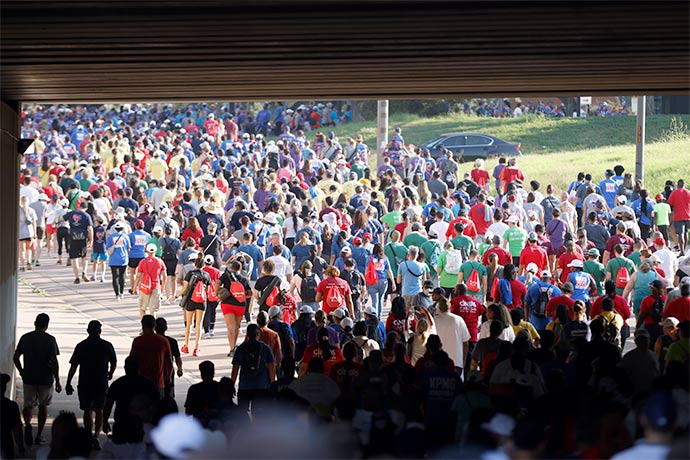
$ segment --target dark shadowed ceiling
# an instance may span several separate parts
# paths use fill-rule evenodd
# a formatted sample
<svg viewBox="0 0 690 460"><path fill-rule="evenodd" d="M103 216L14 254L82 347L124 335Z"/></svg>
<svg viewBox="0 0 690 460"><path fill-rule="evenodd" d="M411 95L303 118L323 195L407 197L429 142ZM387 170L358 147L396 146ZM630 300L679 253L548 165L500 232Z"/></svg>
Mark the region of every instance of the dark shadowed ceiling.
<svg viewBox="0 0 690 460"><path fill-rule="evenodd" d="M1 39L1 99L33 102L230 100L337 97L342 99L373 98L461 97L466 95L679 94L690 92L690 15L687 1L510 2L332 1L188 1L180 2L128 1L63 1L3 0Z"/></svg>

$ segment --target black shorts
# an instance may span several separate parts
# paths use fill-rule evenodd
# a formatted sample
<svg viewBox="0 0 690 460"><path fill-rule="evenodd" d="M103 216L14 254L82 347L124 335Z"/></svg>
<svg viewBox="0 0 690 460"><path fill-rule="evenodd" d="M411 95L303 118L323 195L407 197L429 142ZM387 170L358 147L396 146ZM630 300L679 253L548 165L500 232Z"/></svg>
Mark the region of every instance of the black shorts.
<svg viewBox="0 0 690 460"><path fill-rule="evenodd" d="M136 269L143 258L131 258L130 256L128 264L129 268Z"/></svg>
<svg viewBox="0 0 690 460"><path fill-rule="evenodd" d="M681 235L683 235L687 233L690 228L690 220L678 220L673 222L674 228L676 232L676 234Z"/></svg>
<svg viewBox="0 0 690 460"><path fill-rule="evenodd" d="M33 238L31 237L27 237L29 238L22 238L18 241L24 241L28 242L32 241Z"/></svg>
<svg viewBox="0 0 690 460"><path fill-rule="evenodd" d="M174 276L176 275L176 271L177 261L175 260L166 260L168 261L163 261L166 268L166 275L169 276Z"/></svg>
<svg viewBox="0 0 690 460"><path fill-rule="evenodd" d="M206 307L206 303L199 303L188 300L184 306L184 310L187 311L191 312L199 310L201 311L205 311Z"/></svg>
<svg viewBox="0 0 690 460"><path fill-rule="evenodd" d="M94 385L78 385L77 390L80 408L82 411L86 411L102 409L104 406L107 391L107 387L100 388Z"/></svg>
<svg viewBox="0 0 690 460"><path fill-rule="evenodd" d="M87 240L71 240L69 248L69 258L72 259L84 258L87 254Z"/></svg>
<svg viewBox="0 0 690 460"><path fill-rule="evenodd" d="M43 239L45 231L44 227L37 227L36 230L36 236L39 241Z"/></svg>

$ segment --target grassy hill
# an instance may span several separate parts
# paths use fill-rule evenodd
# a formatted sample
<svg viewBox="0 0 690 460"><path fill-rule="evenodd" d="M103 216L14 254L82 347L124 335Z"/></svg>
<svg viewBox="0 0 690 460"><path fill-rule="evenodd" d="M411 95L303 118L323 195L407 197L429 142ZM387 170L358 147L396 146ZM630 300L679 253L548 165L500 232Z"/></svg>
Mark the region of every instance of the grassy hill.
<svg viewBox="0 0 690 460"><path fill-rule="evenodd" d="M568 152L634 143L636 118L632 116L622 117L594 117L579 119L568 118L558 119L532 116L515 119L501 119L472 117L456 114L430 118L422 118L416 115L406 114L396 114L391 116L389 130L399 126L402 130L406 143L418 145L441 134L458 131L477 132L492 135L511 142L521 142L523 154ZM341 140L361 134L370 147L376 145L376 120L337 126L334 130ZM674 117L670 115L647 116L646 131L646 140L650 143L658 141L669 128ZM675 115L676 119L682 121L686 127L690 122L690 115Z"/></svg>

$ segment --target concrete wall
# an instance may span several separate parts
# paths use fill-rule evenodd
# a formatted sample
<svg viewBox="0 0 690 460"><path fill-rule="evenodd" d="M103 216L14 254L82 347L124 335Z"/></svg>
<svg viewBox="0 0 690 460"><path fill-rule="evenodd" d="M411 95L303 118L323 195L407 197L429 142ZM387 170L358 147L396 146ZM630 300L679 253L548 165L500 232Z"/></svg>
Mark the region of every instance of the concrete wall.
<svg viewBox="0 0 690 460"><path fill-rule="evenodd" d="M13 374L12 356L14 351L16 334L17 309L17 297L18 223L19 169L20 157L17 151L17 140L20 134L19 126L18 103L2 101L0 109L0 286L0 372Z"/></svg>

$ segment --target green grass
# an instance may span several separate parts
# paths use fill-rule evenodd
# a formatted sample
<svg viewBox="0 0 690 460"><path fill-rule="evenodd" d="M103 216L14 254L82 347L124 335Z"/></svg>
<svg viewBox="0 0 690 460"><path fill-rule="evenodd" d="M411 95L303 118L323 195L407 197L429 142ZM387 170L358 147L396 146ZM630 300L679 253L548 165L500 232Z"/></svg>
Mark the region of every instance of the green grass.
<svg viewBox="0 0 690 460"><path fill-rule="evenodd" d="M549 182L561 190L567 189L568 184L575 179L579 171L591 172L597 182L602 180L605 169L610 168L617 164L625 165L626 171L634 174L635 166L635 144L606 147L601 147L584 151L566 151L558 153L535 156L525 156L518 161L528 180L537 179L544 189ZM644 186L654 195L662 191L666 180L676 180L680 178L690 179L690 140L682 140L672 142L647 144L645 150L645 163ZM462 165L461 171L472 169L470 165ZM495 163L491 162L486 168L493 168Z"/></svg>
<svg viewBox="0 0 690 460"><path fill-rule="evenodd" d="M455 114L437 117L425 118L409 114L395 114L390 117L389 132L398 126L402 128L406 143L418 145L443 133L463 131L489 134L510 142L521 142L524 154L568 152L634 143L636 128L636 116L608 117L592 117L581 119L566 118L556 119L537 116L530 116L517 119L504 119L484 118ZM646 141L651 143L661 139L664 131L668 130L674 117L686 125L690 122L690 115L656 115L647 117L646 128ZM337 126L334 130L341 140L361 134L370 147L376 146L376 120Z"/></svg>

